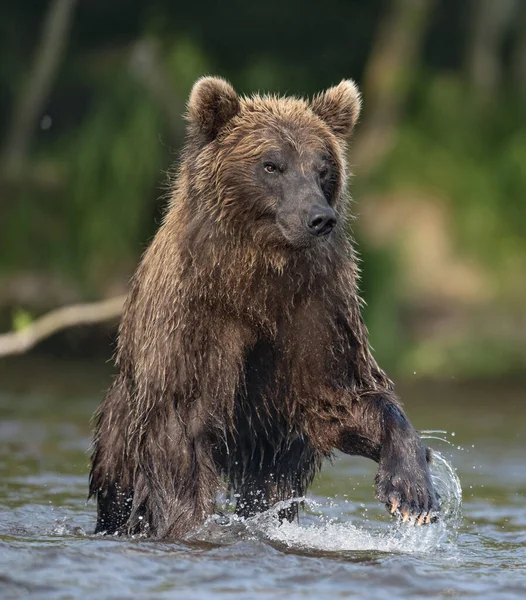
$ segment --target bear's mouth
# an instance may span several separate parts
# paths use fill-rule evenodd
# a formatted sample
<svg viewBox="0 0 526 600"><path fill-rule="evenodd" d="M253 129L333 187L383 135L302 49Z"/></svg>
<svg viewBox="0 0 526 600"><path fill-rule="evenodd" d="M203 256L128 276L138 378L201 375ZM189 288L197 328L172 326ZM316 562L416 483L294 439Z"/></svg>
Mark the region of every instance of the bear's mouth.
<svg viewBox="0 0 526 600"><path fill-rule="evenodd" d="M296 249L302 249L311 248L317 245L325 243L332 237L332 231L320 236L313 235L302 225L291 227L284 223L280 223L278 218L276 222L281 234L285 241L287 246Z"/></svg>

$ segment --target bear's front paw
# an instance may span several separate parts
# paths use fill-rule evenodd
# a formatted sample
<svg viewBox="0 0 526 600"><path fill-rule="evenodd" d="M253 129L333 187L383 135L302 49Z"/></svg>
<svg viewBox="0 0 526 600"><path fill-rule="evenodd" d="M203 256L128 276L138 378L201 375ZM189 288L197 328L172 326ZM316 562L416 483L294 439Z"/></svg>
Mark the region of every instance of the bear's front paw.
<svg viewBox="0 0 526 600"><path fill-rule="evenodd" d="M417 525L428 524L437 520L440 509L440 501L432 482L428 464L429 453L427 449L422 447L423 452L410 453L409 457L396 453L381 458L376 479L376 497L385 504L390 513L401 517L403 522L411 520Z"/></svg>

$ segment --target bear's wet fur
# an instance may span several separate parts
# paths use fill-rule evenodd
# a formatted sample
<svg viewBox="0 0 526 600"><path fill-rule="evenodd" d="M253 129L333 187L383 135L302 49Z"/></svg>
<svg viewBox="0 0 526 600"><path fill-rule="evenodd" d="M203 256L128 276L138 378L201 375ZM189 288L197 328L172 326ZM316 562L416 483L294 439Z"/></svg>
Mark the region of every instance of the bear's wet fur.
<svg viewBox="0 0 526 600"><path fill-rule="evenodd" d="M349 200L346 195L347 143L360 111L360 96L354 83L347 79L310 100L271 96L239 97L229 83L220 78L206 77L196 81L188 103L188 133L164 221L135 273L120 326L116 364L119 373L97 412L89 491L98 501L97 532L151 535L156 538L181 538L215 512L216 495L224 480L237 501L236 513L248 517L281 501L302 496L326 457L335 449L373 459L379 463L376 485L377 498L405 519L413 516L418 523L429 522L440 508L428 469L429 452L405 416L390 381L371 356L357 289L358 267L348 230ZM294 518L297 508L293 503L281 518Z"/></svg>

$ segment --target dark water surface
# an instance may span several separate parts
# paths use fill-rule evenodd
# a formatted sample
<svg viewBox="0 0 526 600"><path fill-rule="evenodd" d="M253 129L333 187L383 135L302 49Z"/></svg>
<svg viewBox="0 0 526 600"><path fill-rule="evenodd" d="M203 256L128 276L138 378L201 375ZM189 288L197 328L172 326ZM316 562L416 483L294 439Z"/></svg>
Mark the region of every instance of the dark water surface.
<svg viewBox="0 0 526 600"><path fill-rule="evenodd" d="M340 457L326 467L309 493L302 522L278 527L271 512L247 522L210 523L185 543L162 543L139 539L102 538L91 535L95 522L95 505L86 503L88 467L89 419L109 382L109 371L64 362L52 365L25 360L0 365L0 598L187 598L192 599L247 598L449 598L526 599L526 387L500 384L406 384L398 387L414 425L421 430L445 430L449 433L436 435L449 441L428 440L457 470L464 496L460 515L454 477L448 474L447 464L438 459L435 474L451 509L446 521L423 529L397 525L375 501L372 483L376 465L358 457Z"/></svg>

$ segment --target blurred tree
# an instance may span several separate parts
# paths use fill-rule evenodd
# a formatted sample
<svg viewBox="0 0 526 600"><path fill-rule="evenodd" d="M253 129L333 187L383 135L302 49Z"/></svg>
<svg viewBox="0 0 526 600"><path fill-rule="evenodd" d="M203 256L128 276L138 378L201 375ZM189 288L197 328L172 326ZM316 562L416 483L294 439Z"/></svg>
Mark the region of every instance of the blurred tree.
<svg viewBox="0 0 526 600"><path fill-rule="evenodd" d="M422 43L431 13L433 0L392 0L382 18L377 32L374 37L365 71L362 87L366 103L364 114L354 146L353 153L361 178L367 178L386 156L392 147L397 127L402 116L404 106L418 72Z"/></svg>
<svg viewBox="0 0 526 600"><path fill-rule="evenodd" d="M181 118L184 108L183 95L174 91L173 79L164 66L159 47L155 40L151 38L137 40L132 49L130 59L130 69L133 76L145 86L159 110L165 117L172 142L178 144L184 136L184 123Z"/></svg>
<svg viewBox="0 0 526 600"><path fill-rule="evenodd" d="M522 0L519 4L518 16L515 25L515 33L512 54L512 70L514 79L514 83L517 89L521 91L523 95L526 95L526 2Z"/></svg>
<svg viewBox="0 0 526 600"><path fill-rule="evenodd" d="M466 64L469 80L483 101L493 100L498 93L502 80L503 58L503 45L505 37L518 4L516 0L471 0L471 25L466 47Z"/></svg>
<svg viewBox="0 0 526 600"><path fill-rule="evenodd" d="M3 151L2 162L3 175L17 180L21 175L32 138L36 129L37 121L48 98L57 75L60 62L63 57L68 36L70 32L76 0L52 0L43 24L40 42L35 51L34 62L15 102L11 124Z"/></svg>

